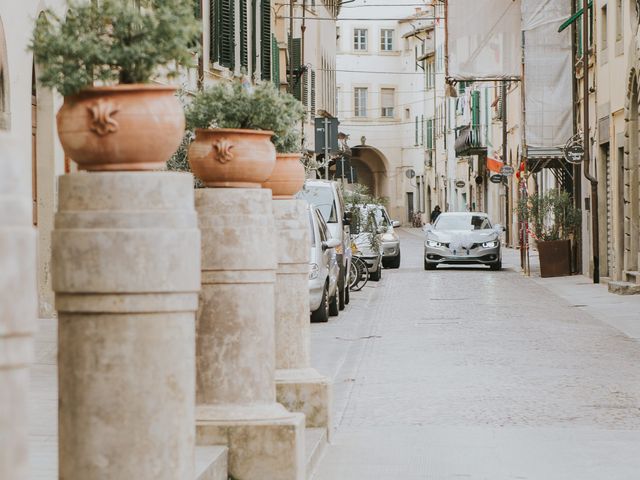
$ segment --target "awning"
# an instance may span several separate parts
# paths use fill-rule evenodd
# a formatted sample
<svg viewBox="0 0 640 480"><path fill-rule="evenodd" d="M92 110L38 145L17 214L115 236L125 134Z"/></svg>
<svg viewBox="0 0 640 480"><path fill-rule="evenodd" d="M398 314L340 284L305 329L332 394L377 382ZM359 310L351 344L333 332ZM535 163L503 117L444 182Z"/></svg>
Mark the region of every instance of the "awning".
<svg viewBox="0 0 640 480"><path fill-rule="evenodd" d="M487 169L492 172L494 172L500 174L504 165L505 164L501 161L497 160L490 157L487 157L486 162Z"/></svg>
<svg viewBox="0 0 640 480"><path fill-rule="evenodd" d="M583 8L581 8L575 12L572 16L563 23L561 25L558 30L558 32L561 32L567 28L582 15L583 11ZM589 8L593 8L593 0L590 0L588 4Z"/></svg>

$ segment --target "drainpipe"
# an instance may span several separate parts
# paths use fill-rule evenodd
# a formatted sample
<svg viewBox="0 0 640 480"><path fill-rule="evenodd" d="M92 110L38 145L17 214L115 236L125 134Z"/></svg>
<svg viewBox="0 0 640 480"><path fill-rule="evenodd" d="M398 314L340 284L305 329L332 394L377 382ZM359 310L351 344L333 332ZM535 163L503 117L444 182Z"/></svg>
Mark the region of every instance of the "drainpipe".
<svg viewBox="0 0 640 480"><path fill-rule="evenodd" d="M591 145L589 131L589 64L588 60L589 54L589 11L588 0L583 0L583 13L582 17L583 25L583 106L584 113L583 118L584 123L583 127L584 137L584 176L590 182L591 188L591 208L592 240L593 283L597 285L600 281L599 250L599 231L598 208L598 181L590 172L590 149Z"/></svg>

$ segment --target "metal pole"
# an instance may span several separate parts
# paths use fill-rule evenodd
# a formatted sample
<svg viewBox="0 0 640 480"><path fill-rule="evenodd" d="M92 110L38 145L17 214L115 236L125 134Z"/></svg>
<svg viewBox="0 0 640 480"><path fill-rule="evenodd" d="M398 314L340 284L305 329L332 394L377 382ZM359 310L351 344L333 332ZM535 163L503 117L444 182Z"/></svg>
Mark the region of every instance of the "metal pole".
<svg viewBox="0 0 640 480"><path fill-rule="evenodd" d="M328 180L329 178L329 161L330 149L329 145L330 137L329 132L330 124L330 120L326 117L324 117L324 129L325 137L324 148L325 162L324 160L325 166L325 179Z"/></svg>
<svg viewBox="0 0 640 480"><path fill-rule="evenodd" d="M507 165L508 151L508 142L507 119L507 95L508 91L507 86L507 80L503 81L501 86L502 90L502 104L501 108L502 122L502 139L503 143L502 148L503 165ZM504 225L506 230L506 238L509 239L509 221L508 217L509 187L508 179L505 188L505 203L504 207L505 211L504 218Z"/></svg>
<svg viewBox="0 0 640 480"><path fill-rule="evenodd" d="M593 283L596 284L600 282L599 249L598 197L597 187L598 181L591 173L590 164L590 153L589 106L589 26L589 11L588 0L583 0L582 29L583 39L583 108L584 112L583 116L584 148L584 176L590 181L591 187L591 211L592 239Z"/></svg>

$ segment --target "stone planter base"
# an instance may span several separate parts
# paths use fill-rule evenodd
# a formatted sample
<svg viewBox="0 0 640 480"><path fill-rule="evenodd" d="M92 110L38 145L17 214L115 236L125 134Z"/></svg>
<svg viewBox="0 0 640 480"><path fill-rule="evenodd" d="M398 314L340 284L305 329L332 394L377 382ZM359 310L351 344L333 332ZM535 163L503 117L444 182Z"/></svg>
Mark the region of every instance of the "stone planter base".
<svg viewBox="0 0 640 480"><path fill-rule="evenodd" d="M332 400L331 396L332 382L328 378L321 375L313 368L300 369L276 370L276 389L277 401L290 411L305 413L307 428L325 428L330 435Z"/></svg>
<svg viewBox="0 0 640 480"><path fill-rule="evenodd" d="M544 278L571 275L571 244L570 240L557 240L555 241L538 241L537 246L539 253L541 276Z"/></svg>

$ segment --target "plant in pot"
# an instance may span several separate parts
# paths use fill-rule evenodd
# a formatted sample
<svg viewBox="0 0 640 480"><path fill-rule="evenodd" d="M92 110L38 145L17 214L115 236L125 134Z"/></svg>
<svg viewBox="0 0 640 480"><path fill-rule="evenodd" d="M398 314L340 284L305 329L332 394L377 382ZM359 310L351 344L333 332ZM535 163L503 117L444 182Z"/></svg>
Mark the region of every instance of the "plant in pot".
<svg viewBox="0 0 640 480"><path fill-rule="evenodd" d="M251 87L247 82L219 83L196 94L186 110L187 128L195 132L195 138L188 150L188 159L192 171L206 186L219 187L271 188L275 198L289 197L298 191L304 182L304 168L300 160L301 134L299 128L304 112L303 105L292 96L277 89L271 83L263 82ZM279 154L276 163L276 150Z"/></svg>
<svg viewBox="0 0 640 480"><path fill-rule="evenodd" d="M39 16L30 46L34 53L42 85L53 88L64 96L64 103L57 116L58 134L66 155L75 161L81 170L148 170L161 168L180 143L184 129L184 115L181 105L175 96L176 87L149 84L156 75L162 74L170 78L176 75L178 66L192 64L199 27L191 3L180 0L143 0L139 8L124 0L78 1L69 0L67 12L61 17L49 9Z"/></svg>
<svg viewBox="0 0 640 480"><path fill-rule="evenodd" d="M521 220L528 223L530 233L536 242L539 254L541 273L542 277L562 276L571 274L571 241L578 238L581 221L581 211L574 206L571 196L566 192L556 189L540 194L536 193L520 200L518 207L518 212Z"/></svg>

